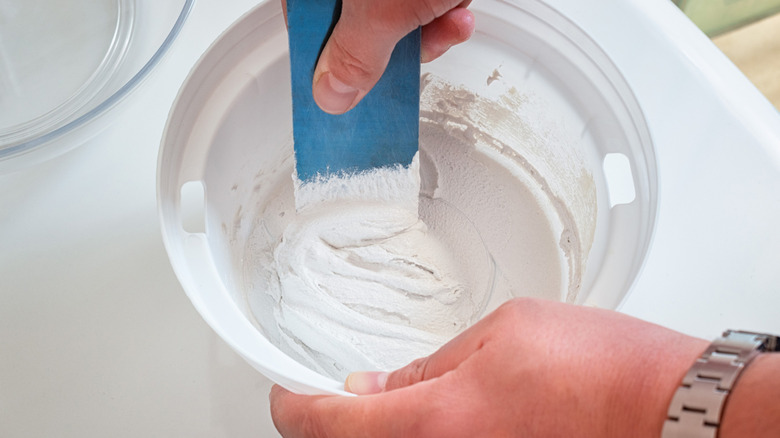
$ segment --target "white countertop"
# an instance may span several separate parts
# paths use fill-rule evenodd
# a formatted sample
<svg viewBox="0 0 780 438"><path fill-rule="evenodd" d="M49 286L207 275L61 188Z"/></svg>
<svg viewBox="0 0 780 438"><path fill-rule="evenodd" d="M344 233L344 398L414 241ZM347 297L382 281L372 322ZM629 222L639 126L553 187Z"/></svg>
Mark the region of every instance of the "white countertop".
<svg viewBox="0 0 780 438"><path fill-rule="evenodd" d="M110 115L118 119L111 127L80 148L44 164L0 178L0 376L0 434L4 437L244 437L279 437L271 422L267 396L271 383L232 352L203 321L191 305L173 273L163 246L157 218L155 187L157 152L166 117L179 87L192 65L219 33L256 2L246 0L198 1L181 35L163 63L134 96Z"/></svg>
<svg viewBox="0 0 780 438"><path fill-rule="evenodd" d="M271 424L267 396L271 383L232 352L200 318L181 288L169 264L159 230L155 194L157 151L166 118L177 91L192 65L222 30L253 6L255 0L199 0L174 49L139 91L112 114L118 120L108 129L75 151L35 167L0 178L0 402L0 435L4 437L95 436L279 437ZM754 329L776 327L776 306L765 306L756 313L745 309L746 303L776 302L776 232L761 247L767 250L753 261L744 258L754 248L740 243L741 233L730 234L735 252L727 252L700 232L695 242L723 267L736 260L755 264L753 271L737 271L731 275L711 275L720 288L737 288L739 278L761 287L748 294L713 297L711 307L726 309L700 330L707 333L727 321L739 324L755 323ZM696 277L667 273L659 263L649 263L643 275L652 277L645 290L636 291L624 311L694 332L689 310L699 305L694 296L678 294L668 285L697 284ZM741 162L728 156L725 146L671 161L665 172L682 174L684 166L697 166L699 173L729 186L736 203L756 208L759 229L771 229L780 212L773 189L760 198L743 196L736 178L727 179L711 157L720 150L720 162ZM635 84L638 95L659 118L670 102L654 95L653 82ZM688 236L700 223L690 219L690 223L662 223L668 241ZM771 157L756 177L768 188L779 184ZM658 240L655 261L674 256L675 245ZM712 95L713 106L726 108L744 90L736 89L719 100ZM614 41L608 51L615 56L634 57L633 49ZM691 178L678 187L696 193L713 192L701 181L694 185ZM657 138L677 138L681 144L689 140L670 128L668 134L659 128ZM696 275L719 274L718 269L699 262ZM585 10L581 23L598 31ZM678 204L667 204L666 212L685 207L682 196ZM730 139L704 138L715 146ZM701 132L711 129L701 118ZM677 313L667 311L676 302Z"/></svg>

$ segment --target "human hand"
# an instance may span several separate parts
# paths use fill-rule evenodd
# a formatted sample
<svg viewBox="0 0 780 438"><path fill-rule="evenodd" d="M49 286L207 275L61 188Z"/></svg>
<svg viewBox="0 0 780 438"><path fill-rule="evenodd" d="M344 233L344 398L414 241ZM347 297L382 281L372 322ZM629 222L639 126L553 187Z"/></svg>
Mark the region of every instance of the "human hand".
<svg viewBox="0 0 780 438"><path fill-rule="evenodd" d="M434 353L392 373L354 373L347 378L346 387L361 397L309 396L295 395L275 385L271 393L272 417L277 428L286 438L323 437L438 437L579 436L620 437L659 436L672 395L690 366L707 347L708 342L614 312L533 299L516 299L505 304Z"/></svg>
<svg viewBox="0 0 780 438"><path fill-rule="evenodd" d="M313 98L323 111L333 114L341 114L353 108L377 82L386 68L393 50L398 41L417 27L422 26L421 45L421 62L428 62L438 58L452 46L466 41L474 31L474 17L467 7L472 0L343 0L341 15L320 56L313 78ZM286 14L286 1L282 0L282 4Z"/></svg>

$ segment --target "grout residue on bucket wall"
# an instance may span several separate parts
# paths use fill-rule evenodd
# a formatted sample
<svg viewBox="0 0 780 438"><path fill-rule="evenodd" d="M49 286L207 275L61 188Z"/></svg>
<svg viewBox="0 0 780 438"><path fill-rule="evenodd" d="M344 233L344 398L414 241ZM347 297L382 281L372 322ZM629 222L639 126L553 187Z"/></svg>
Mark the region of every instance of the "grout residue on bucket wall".
<svg viewBox="0 0 780 438"><path fill-rule="evenodd" d="M423 82L420 159L420 215L428 226L436 229L457 256L480 254L468 275L489 278L489 286L481 279L468 293L488 293L491 302L479 309L481 313L514 296L534 296L571 301L576 299L595 228L595 188L582 157L576 153L576 146L560 135L555 127L542 124L531 125L522 118L526 111L539 111L532 98L510 89L498 100L484 98L428 75ZM242 287L254 323L266 337L290 356L318 372L340 379L356 367L363 369L390 369L404 364L379 360L345 364L339 363L340 358L321 354L322 351L339 351L313 344L350 340L356 346L369 341L358 339L363 328L347 327L355 321L329 321L323 325L291 326L279 320L285 317L285 295L278 293L281 279L274 257L285 230L296 218L293 181L288 177L292 172L292 160L284 159L284 167L259 175L256 185L264 187L262 198L254 200L253 208L242 207L241 216L253 215L252 228L240 259ZM553 160L557 160L555 172L567 178L561 187L546 181L544 175ZM307 334L289 333L293 328L311 332ZM402 362L415 358L395 357ZM348 336L333 333L340 330ZM369 337L383 334L369 333Z"/></svg>

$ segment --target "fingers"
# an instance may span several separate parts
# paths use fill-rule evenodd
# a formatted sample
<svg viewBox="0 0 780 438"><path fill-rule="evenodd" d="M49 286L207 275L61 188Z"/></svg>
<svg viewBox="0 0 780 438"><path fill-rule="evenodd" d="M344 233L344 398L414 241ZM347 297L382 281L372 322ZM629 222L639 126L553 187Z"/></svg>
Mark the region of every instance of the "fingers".
<svg viewBox="0 0 780 438"><path fill-rule="evenodd" d="M421 45L421 60L423 63L432 61L444 54L447 50L453 46L464 42L468 40L474 32L475 26L474 16L469 10L464 7L458 7L449 11L429 24L422 28Z"/></svg>
<svg viewBox="0 0 780 438"><path fill-rule="evenodd" d="M424 63L442 55L449 47L467 40L474 31L474 17L466 8L469 1L459 2L452 0L433 1L411 0L393 3L360 1L344 2L341 16L321 53L313 78L313 98L323 111L333 114L341 114L353 108L375 85L385 70L395 45L406 34L419 26L423 26L421 57Z"/></svg>
<svg viewBox="0 0 780 438"><path fill-rule="evenodd" d="M272 418L277 429L285 438L323 438L327 437L354 438L370 437L374 438L412 436L412 432L423 418L430 418L430 411L437 403L426 403L428 397L421 393L429 388L414 389L414 394L404 393L399 391L371 396L355 397L333 396L309 396L294 394L276 385L272 389L270 395Z"/></svg>
<svg viewBox="0 0 780 438"><path fill-rule="evenodd" d="M353 372L346 377L345 384L345 390L358 395L365 395L376 394L384 391L389 373L383 372Z"/></svg>
<svg viewBox="0 0 780 438"><path fill-rule="evenodd" d="M366 417L356 412L360 405L351 402L351 398L343 397L313 396L305 396L294 394L277 385L274 385L269 396L271 404L271 413L274 424L277 429L285 438L322 437L338 436L344 438L357 437L356 433L361 427L357 423ZM352 418L352 429L353 433L349 433L340 423L344 416ZM334 434L338 430L338 435Z"/></svg>
<svg viewBox="0 0 780 438"><path fill-rule="evenodd" d="M427 358L419 359L405 367L391 373L372 372L354 373L347 378L345 388L361 397L314 397L293 394L277 386L272 389L271 398L272 417L277 428L285 438L322 437L356 437L441 436L474 436L474 430L483 427L479 416L475 418L470 417L471 408L468 402L479 394L478 380L465 377L478 374L484 361L482 353L489 354L496 331L500 332L501 313L493 312Z"/></svg>

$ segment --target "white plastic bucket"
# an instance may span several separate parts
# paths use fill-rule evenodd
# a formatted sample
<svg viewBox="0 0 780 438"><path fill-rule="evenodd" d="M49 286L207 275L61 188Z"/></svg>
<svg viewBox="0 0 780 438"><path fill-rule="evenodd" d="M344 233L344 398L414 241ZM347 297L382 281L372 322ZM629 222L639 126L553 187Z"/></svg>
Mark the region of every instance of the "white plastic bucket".
<svg viewBox="0 0 780 438"><path fill-rule="evenodd" d="M423 66L422 144L436 143L438 137L466 139L469 147L451 148L421 146L423 187L460 211L480 234L495 266L495 281L486 312L512 296L537 296L614 309L629 292L649 247L656 214L656 170L651 139L640 108L622 75L595 43L567 19L539 0L484 0L470 6L477 18L477 31L470 42L453 48L441 59ZM162 142L158 167L158 200L164 240L173 268L194 306L215 331L256 369L290 390L312 394L343 393L343 383L312 371L278 348L262 331L257 321L268 316L251 275L263 266L251 254L261 228L266 244L279 236L287 215L295 214L291 199L293 154L287 37L278 1L265 1L238 21L214 43L190 74L174 104ZM484 163L495 163L501 171L484 172ZM431 175L450 184L440 187L430 181ZM522 201L530 194L536 203ZM520 221L521 215L537 222Z"/></svg>

